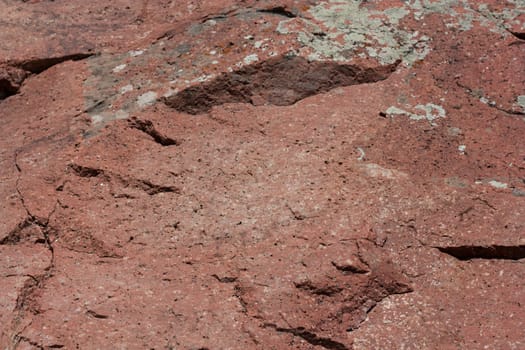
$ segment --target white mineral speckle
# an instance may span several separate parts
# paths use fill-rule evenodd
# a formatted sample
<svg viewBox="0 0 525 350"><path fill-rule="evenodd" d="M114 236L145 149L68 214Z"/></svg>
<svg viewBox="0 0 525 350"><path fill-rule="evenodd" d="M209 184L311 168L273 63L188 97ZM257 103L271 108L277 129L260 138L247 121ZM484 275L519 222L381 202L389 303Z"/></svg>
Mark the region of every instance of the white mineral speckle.
<svg viewBox="0 0 525 350"><path fill-rule="evenodd" d="M91 118L92 123L95 124L101 123L104 119L104 117L100 115L96 114L98 115L92 115Z"/></svg>
<svg viewBox="0 0 525 350"><path fill-rule="evenodd" d="M243 61L246 64L250 64L258 61L259 59L257 55L258 54L252 54L247 56L246 56Z"/></svg>
<svg viewBox="0 0 525 350"><path fill-rule="evenodd" d="M163 94L163 97L167 98L172 96L178 92L178 89L174 89L170 88Z"/></svg>
<svg viewBox="0 0 525 350"><path fill-rule="evenodd" d="M157 93L152 91L150 91L143 94L138 97L137 102L138 106L142 108L143 107L153 104L156 101L157 97Z"/></svg>
<svg viewBox="0 0 525 350"><path fill-rule="evenodd" d="M397 107L393 106L391 106L386 110L386 114L391 115L410 115L410 113Z"/></svg>
<svg viewBox="0 0 525 350"><path fill-rule="evenodd" d="M415 120L426 120L430 122L434 125L433 121L438 118L446 118L446 111L442 106L431 103L428 103L424 105L419 104L415 106L415 109L421 110L425 112L424 114L413 113L399 108L394 106L389 107L386 111L386 114L393 116L394 115L407 115L410 119Z"/></svg>
<svg viewBox="0 0 525 350"><path fill-rule="evenodd" d="M115 114L115 118L118 119L127 119L129 117L129 113L123 110L118 110Z"/></svg>
<svg viewBox="0 0 525 350"><path fill-rule="evenodd" d="M111 70L115 73L121 72L121 71L125 69L127 65L126 64L122 64L117 66Z"/></svg>
<svg viewBox="0 0 525 350"><path fill-rule="evenodd" d="M192 83L200 83L205 82L209 80L214 76L212 75L202 75L196 78L189 82Z"/></svg>
<svg viewBox="0 0 525 350"><path fill-rule="evenodd" d="M488 184L495 188L501 189L505 189L509 186L505 183L494 180L492 180L488 182Z"/></svg>
<svg viewBox="0 0 525 350"><path fill-rule="evenodd" d="M131 57L136 57L142 55L144 52L144 50L133 50L135 51L130 51L129 54Z"/></svg>
<svg viewBox="0 0 525 350"><path fill-rule="evenodd" d="M133 86L131 84L127 84L129 85L126 85L120 88L120 93L123 94L124 94L133 90Z"/></svg>
<svg viewBox="0 0 525 350"><path fill-rule="evenodd" d="M440 118L444 118L446 117L446 113L443 107L435 104L429 103L425 104L427 105L418 105L414 108L419 109L425 111L425 115L417 115L417 117L415 117L411 116L411 119L419 120L420 119L427 119L428 121L432 121L435 119Z"/></svg>

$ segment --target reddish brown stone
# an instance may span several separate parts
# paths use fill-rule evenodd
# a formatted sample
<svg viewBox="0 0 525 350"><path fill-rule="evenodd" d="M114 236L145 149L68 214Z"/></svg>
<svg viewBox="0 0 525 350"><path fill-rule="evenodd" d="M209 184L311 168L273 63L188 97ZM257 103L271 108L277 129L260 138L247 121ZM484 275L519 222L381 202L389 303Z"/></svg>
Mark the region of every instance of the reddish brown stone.
<svg viewBox="0 0 525 350"><path fill-rule="evenodd" d="M169 349L518 349L525 348L524 286L525 230L525 90L523 28L524 5L518 1L256 1L117 1L117 2L4 1L0 35L0 180L0 349L94 348Z"/></svg>

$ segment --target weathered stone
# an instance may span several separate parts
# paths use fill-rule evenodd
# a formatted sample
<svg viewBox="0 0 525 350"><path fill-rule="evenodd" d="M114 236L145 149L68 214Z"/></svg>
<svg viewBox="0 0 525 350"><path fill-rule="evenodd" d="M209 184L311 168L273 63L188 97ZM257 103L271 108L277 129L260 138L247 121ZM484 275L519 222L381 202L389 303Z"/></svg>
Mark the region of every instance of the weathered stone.
<svg viewBox="0 0 525 350"><path fill-rule="evenodd" d="M317 1L117 1L113 3L4 0L0 36L0 184L0 349L101 348L198 349L514 349L525 348L524 286L525 178L525 87L524 2L515 0Z"/></svg>

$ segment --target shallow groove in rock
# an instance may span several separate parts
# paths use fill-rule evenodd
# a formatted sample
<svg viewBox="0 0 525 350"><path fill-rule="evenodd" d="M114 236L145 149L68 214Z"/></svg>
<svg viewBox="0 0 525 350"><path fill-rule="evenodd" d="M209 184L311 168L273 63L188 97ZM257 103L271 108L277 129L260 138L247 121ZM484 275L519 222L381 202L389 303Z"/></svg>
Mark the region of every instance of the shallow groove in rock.
<svg viewBox="0 0 525 350"><path fill-rule="evenodd" d="M514 110L508 109L501 107L500 108L497 104L487 103L486 105L491 108L493 108L504 113L512 115L525 115L525 112ZM480 97L475 94L473 89L469 87L458 82L456 82L456 85L466 90L468 94L477 99L480 99L478 98Z"/></svg>
<svg viewBox="0 0 525 350"><path fill-rule="evenodd" d="M320 337L316 334L312 332L308 331L302 327L292 328L286 328L280 327L274 324L266 323L264 327L276 329L274 330L281 333L289 333L294 335L303 339L309 343L316 346L320 346L332 350L349 350L349 348L344 344L325 337Z"/></svg>
<svg viewBox="0 0 525 350"><path fill-rule="evenodd" d="M142 132L152 137L155 142L163 146L179 145L179 142L176 140L166 136L161 133L156 129L151 121L147 120L141 120L135 117L129 120L129 126Z"/></svg>
<svg viewBox="0 0 525 350"><path fill-rule="evenodd" d="M24 342L29 344L30 346L40 350L44 350L44 347L36 342L26 337L18 336L15 340L15 346L17 346L21 343Z"/></svg>
<svg viewBox="0 0 525 350"><path fill-rule="evenodd" d="M463 246L435 247L440 251L463 261L475 259L498 259L517 260L525 258L525 245L507 246L500 245L478 246L471 246L465 245Z"/></svg>
<svg viewBox="0 0 525 350"><path fill-rule="evenodd" d="M255 12L257 12L277 15L289 18L295 18L298 16L292 12L285 7L283 6L277 6L272 8L266 9L260 9Z"/></svg>
<svg viewBox="0 0 525 350"><path fill-rule="evenodd" d="M74 172L77 176L87 178L92 177L96 177L100 175L104 174L104 171L101 169L83 166L76 164L70 164L69 166Z"/></svg>
<svg viewBox="0 0 525 350"><path fill-rule="evenodd" d="M328 296L332 296L341 292L343 289L342 287L335 285L326 285L318 286L314 285L311 281L307 281L303 282L294 284L296 288L312 293L312 294Z"/></svg>
<svg viewBox="0 0 525 350"><path fill-rule="evenodd" d="M346 263L341 264L336 262L332 261L332 265L338 270L344 273L367 274L370 271L363 265L361 266L356 264Z"/></svg>
<svg viewBox="0 0 525 350"><path fill-rule="evenodd" d="M194 115L206 113L210 111L212 107L227 103L249 103L256 106L266 104L281 106L291 105L307 97L325 92L338 87L377 82L388 78L395 70L399 62L389 65L370 68L365 68L355 65L350 65L333 62L311 62L301 57L288 55L274 58L255 64L247 66L237 71L229 73L223 73L210 81L184 89L174 96L163 98L165 104L178 111Z"/></svg>
<svg viewBox="0 0 525 350"><path fill-rule="evenodd" d="M211 276L215 278L218 282L223 283L232 283L236 282L238 278L237 277L229 276L220 277L220 276L216 274L212 274Z"/></svg>
<svg viewBox="0 0 525 350"><path fill-rule="evenodd" d="M180 193L179 189L173 186L166 186L158 185L154 184L147 180L131 179L129 180L123 180L124 184L133 187L141 189L149 195L155 195L161 193Z"/></svg>
<svg viewBox="0 0 525 350"><path fill-rule="evenodd" d="M25 342L37 349L45 350L46 349L59 349L64 348L64 345L60 344L53 344L45 346L42 345L35 341L34 341L27 337L22 336L18 336L18 337L15 341L16 345L18 345L22 342Z"/></svg>
<svg viewBox="0 0 525 350"><path fill-rule="evenodd" d="M105 181L110 182L113 178L124 187L129 187L139 189L145 192L149 195L155 195L161 193L180 193L180 189L174 186L157 185L147 180L125 177L119 174L114 174L98 168L94 168L74 163L69 164L69 168L73 170L73 173L77 176L85 178L102 177Z"/></svg>
<svg viewBox="0 0 525 350"><path fill-rule="evenodd" d="M110 317L107 315L101 314L96 312L92 310L89 310L85 313L88 315L94 318L101 319L106 319Z"/></svg>

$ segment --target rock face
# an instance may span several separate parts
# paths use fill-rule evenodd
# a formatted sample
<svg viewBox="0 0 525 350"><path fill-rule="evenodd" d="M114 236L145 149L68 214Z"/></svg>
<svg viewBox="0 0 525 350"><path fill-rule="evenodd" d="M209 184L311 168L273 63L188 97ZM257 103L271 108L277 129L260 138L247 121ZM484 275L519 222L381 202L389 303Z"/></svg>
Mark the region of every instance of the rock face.
<svg viewBox="0 0 525 350"><path fill-rule="evenodd" d="M525 68L525 2L518 0L264 1L113 1L110 5L95 1L3 1L0 40L0 211L0 349L16 349L521 349L525 348Z"/></svg>

